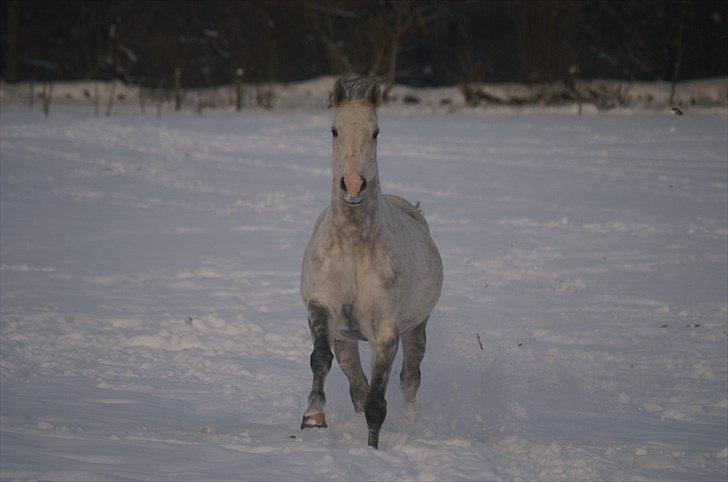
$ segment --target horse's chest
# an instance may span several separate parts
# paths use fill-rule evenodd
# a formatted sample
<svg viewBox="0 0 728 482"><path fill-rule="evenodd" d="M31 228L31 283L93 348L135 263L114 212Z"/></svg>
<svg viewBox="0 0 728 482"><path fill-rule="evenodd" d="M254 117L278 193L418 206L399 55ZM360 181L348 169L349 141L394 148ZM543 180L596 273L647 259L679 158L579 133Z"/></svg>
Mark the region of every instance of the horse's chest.
<svg viewBox="0 0 728 482"><path fill-rule="evenodd" d="M392 289L396 283L396 278L395 271L392 266L386 265L361 265L357 267L355 277L353 281L353 287L358 299L367 302L372 302L378 299L382 299L387 296L383 296Z"/></svg>
<svg viewBox="0 0 728 482"><path fill-rule="evenodd" d="M382 250L372 250L363 252L343 253L341 264L346 274L344 277L346 288L361 299L391 288L396 278L396 262L390 254Z"/></svg>
<svg viewBox="0 0 728 482"><path fill-rule="evenodd" d="M393 291L397 283L398 273L396 260L392 254L382 249L367 249L369 250L350 251L341 253L339 268L341 269L342 291L348 302L361 309L366 309L371 305L387 304L389 299L394 295Z"/></svg>
<svg viewBox="0 0 728 482"><path fill-rule="evenodd" d="M386 319L392 319L397 312L396 270L389 260L380 258L375 262L365 259L359 260L350 265L348 270L349 274L342 285L343 295L343 303L337 330L339 334L345 338L364 340L372 337L378 324Z"/></svg>

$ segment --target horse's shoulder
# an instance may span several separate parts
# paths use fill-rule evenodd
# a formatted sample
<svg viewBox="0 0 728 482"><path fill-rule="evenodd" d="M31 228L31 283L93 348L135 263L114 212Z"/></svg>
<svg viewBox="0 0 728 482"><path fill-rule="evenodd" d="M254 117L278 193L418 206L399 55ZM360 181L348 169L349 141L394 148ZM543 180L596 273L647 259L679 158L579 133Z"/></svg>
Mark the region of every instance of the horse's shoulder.
<svg viewBox="0 0 728 482"><path fill-rule="evenodd" d="M327 206L321 213L318 218L314 226L314 234L318 229L319 227L330 214L331 212L331 207Z"/></svg>
<svg viewBox="0 0 728 482"><path fill-rule="evenodd" d="M304 254L304 260L310 261L319 257L322 251L326 251L326 247L330 245L330 242L328 234L330 230L326 228L330 221L331 208L328 205L320 214L315 224Z"/></svg>
<svg viewBox="0 0 728 482"><path fill-rule="evenodd" d="M412 205L409 201L399 196L391 194L384 194L384 197L389 204L403 212L410 217L426 228L429 233L429 227L418 202L416 205Z"/></svg>

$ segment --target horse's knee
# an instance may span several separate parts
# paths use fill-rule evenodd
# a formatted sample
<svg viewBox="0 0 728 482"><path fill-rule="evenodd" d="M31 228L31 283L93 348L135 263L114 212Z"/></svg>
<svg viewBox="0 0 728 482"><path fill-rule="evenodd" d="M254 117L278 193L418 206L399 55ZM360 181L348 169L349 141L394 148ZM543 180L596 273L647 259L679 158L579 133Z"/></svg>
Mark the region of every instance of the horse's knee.
<svg viewBox="0 0 728 482"><path fill-rule="evenodd" d="M421 372L419 366L415 366L405 365L402 369L399 376L402 383L408 380L417 380L421 379Z"/></svg>
<svg viewBox="0 0 728 482"><path fill-rule="evenodd" d="M310 364L313 374L326 374L330 370L334 356L328 344L322 344L314 347L310 357Z"/></svg>
<svg viewBox="0 0 728 482"><path fill-rule="evenodd" d="M330 316L328 308L322 304L312 299L307 305L308 313L308 320L311 325L316 325L326 320Z"/></svg>
<svg viewBox="0 0 728 482"><path fill-rule="evenodd" d="M310 357L310 365L312 370L315 375L325 375L330 369L334 357L329 343L328 328L328 324L329 312L327 308L311 300L308 305L308 321L314 346L313 350Z"/></svg>

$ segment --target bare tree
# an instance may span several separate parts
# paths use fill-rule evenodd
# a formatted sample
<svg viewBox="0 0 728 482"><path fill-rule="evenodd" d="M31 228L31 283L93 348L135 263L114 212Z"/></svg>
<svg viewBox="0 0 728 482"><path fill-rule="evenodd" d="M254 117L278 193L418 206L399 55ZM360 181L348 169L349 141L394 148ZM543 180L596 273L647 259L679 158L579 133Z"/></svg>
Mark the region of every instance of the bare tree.
<svg viewBox="0 0 728 482"><path fill-rule="evenodd" d="M21 1L15 0L9 0L7 8L7 32L4 51L5 55L5 68L4 77L7 82L13 83L18 81L18 74L17 70L20 51L19 46L19 36L21 31L20 14Z"/></svg>
<svg viewBox="0 0 728 482"><path fill-rule="evenodd" d="M351 19L358 17L355 13L340 9L327 8L315 0L305 2L306 10L306 14L316 33L319 41L322 45L327 53L333 73L354 72L353 66L342 46L336 39L336 34L333 23L334 18L338 17Z"/></svg>
<svg viewBox="0 0 728 482"><path fill-rule="evenodd" d="M389 93L395 84L396 78L397 57L402 37L413 25L416 17L419 13L419 7L414 4L411 0L402 0L394 4L394 27L391 36L389 51L389 59L386 80L386 85L383 91L382 97L384 102L388 102L390 99Z"/></svg>
<svg viewBox="0 0 728 482"><path fill-rule="evenodd" d="M97 118L99 115L99 108L100 100L99 95L100 97L99 90L99 83L96 79L93 83L94 87L94 113Z"/></svg>
<svg viewBox="0 0 728 482"><path fill-rule="evenodd" d="M676 89L676 84L681 66L683 53L683 35L686 16L688 7L687 2L682 2L681 12L675 34L675 48L676 52L673 64L673 68L671 82L670 96L668 105L672 107Z"/></svg>

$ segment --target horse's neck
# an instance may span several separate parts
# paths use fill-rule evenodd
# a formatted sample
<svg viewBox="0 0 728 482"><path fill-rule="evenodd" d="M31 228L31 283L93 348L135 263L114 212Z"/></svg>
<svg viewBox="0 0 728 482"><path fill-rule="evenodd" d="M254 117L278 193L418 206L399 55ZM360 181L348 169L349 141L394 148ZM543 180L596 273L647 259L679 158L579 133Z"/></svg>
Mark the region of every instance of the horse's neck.
<svg viewBox="0 0 728 482"><path fill-rule="evenodd" d="M344 201L336 185L332 194L331 205L333 217L332 227L334 236L349 241L354 241L358 240L367 242L378 237L382 228L382 221L381 216L385 201L381 192L378 178L376 178L372 190L362 204L358 206L348 206Z"/></svg>

